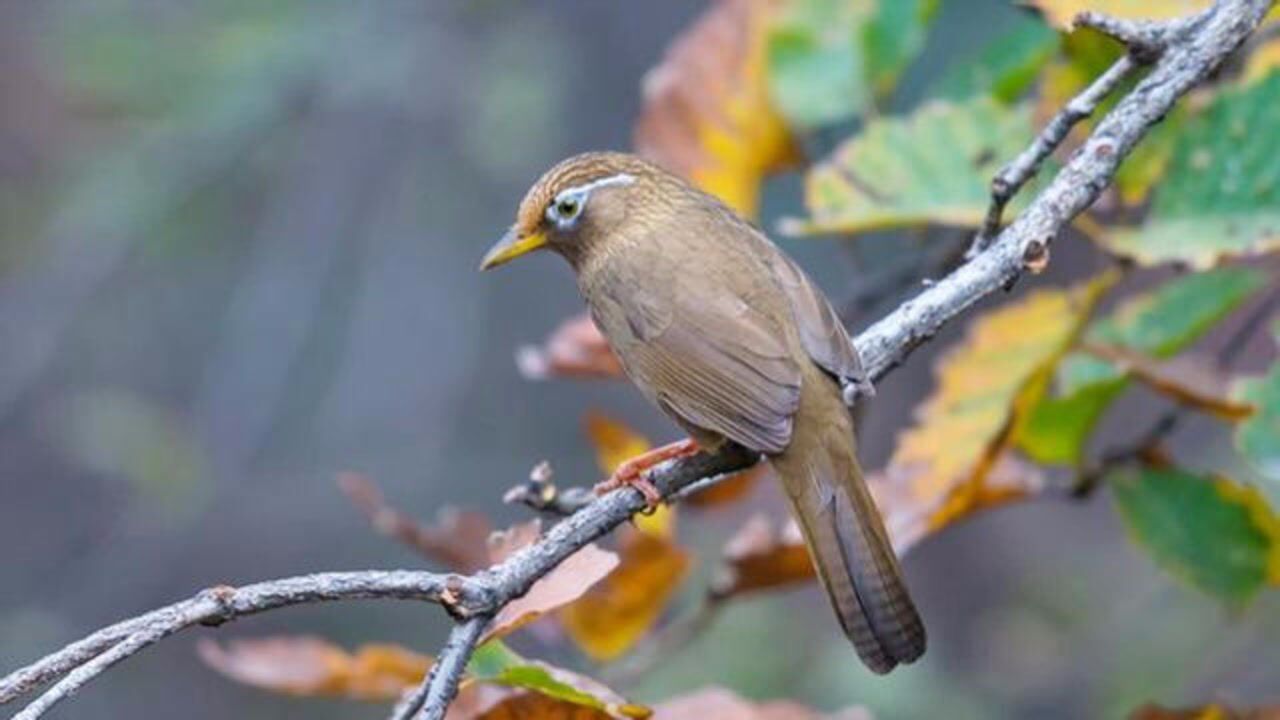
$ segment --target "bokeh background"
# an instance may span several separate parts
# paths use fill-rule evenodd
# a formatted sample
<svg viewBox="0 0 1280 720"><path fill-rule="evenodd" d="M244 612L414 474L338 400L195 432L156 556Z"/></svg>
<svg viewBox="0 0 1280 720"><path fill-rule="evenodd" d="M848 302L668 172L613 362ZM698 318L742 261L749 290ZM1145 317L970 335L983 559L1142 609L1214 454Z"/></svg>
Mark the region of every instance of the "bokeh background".
<svg viewBox="0 0 1280 720"><path fill-rule="evenodd" d="M548 255L484 277L474 271L481 253L510 221L522 192L548 164L579 150L629 147L642 75L703 5L696 2L630 3L430 0L373 2L84 0L9 0L0 4L0 663L6 671L98 626L214 585L322 570L416 565L418 558L375 534L334 485L335 472L355 469L376 478L396 505L427 518L446 505L483 509L501 522L519 516L499 499L537 460L550 459L563 481L591 482L599 474L580 420L589 409L604 409L663 441L677 432L624 384L523 380L512 362L517 345L537 340L581 306L567 269ZM1113 717L1145 701L1275 700L1280 621L1273 593L1240 618L1168 579L1128 543L1104 496L1079 504L1052 496L952 528L912 552L906 567L931 632L931 651L919 665L879 679L858 664L814 588L734 604L706 635L625 690L642 701L714 683L756 698L790 697L828 708L864 703L880 717ZM110 673L54 716L383 718L383 706L280 698L233 684L205 669L193 652L194 634L172 639ZM238 622L217 636L313 631L348 645L389 640L430 651L448 626L436 608L385 603L303 608ZM894 102L910 106L927 80L1007 26L1018 11L1002 0L950 0ZM867 464L879 465L929 383L930 356L960 331L953 327L884 383L862 427ZM856 257L823 240L783 241L836 299L855 290L866 267L893 254L892 236ZM742 515L684 517L683 536L711 551ZM800 202L797 178L781 177L766 189L764 226ZM1056 249L1050 282L1090 270L1066 242ZM1123 428L1151 411L1139 396L1115 414ZM528 650L574 666L581 658L534 644Z"/></svg>

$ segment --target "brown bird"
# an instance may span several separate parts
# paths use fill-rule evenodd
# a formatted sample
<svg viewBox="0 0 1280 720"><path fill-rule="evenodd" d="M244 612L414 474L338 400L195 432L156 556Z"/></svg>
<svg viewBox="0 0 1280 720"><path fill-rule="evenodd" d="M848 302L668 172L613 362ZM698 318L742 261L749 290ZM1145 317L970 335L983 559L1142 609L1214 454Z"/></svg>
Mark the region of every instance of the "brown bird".
<svg viewBox="0 0 1280 720"><path fill-rule="evenodd" d="M630 483L656 503L656 490L643 479L644 470L662 460L733 442L767 456L781 481L840 623L866 665L880 674L917 659L925 650L925 632L855 454L854 428L847 401L868 384L856 351L830 303L799 267L752 225L716 199L647 161L621 153L588 153L569 158L542 175L521 202L516 223L484 257L480 269L488 269L537 249L550 249L569 261L593 318L637 388L692 436L627 463L606 486Z"/></svg>

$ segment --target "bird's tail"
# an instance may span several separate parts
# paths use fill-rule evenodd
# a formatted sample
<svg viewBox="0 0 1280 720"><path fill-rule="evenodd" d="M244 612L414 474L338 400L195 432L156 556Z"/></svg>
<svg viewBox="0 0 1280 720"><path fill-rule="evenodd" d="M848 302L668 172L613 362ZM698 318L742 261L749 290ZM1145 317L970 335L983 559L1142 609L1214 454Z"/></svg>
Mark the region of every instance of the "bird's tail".
<svg viewBox="0 0 1280 720"><path fill-rule="evenodd" d="M909 663L922 656L926 646L925 629L909 593L883 523L856 459L851 422L823 422L821 413L806 412L804 392L790 448L771 459L808 545L809 553L845 633L866 665L877 673L887 673L900 663ZM843 419L849 416L842 406Z"/></svg>

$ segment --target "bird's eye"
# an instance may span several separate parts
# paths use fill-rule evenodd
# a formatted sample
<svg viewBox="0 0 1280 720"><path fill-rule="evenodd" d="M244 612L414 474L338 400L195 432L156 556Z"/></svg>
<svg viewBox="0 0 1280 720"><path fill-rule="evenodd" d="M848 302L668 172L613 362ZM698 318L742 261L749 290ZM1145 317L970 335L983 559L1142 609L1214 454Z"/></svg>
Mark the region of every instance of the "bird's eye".
<svg viewBox="0 0 1280 720"><path fill-rule="evenodd" d="M556 201L554 207L554 212L560 220L565 221L575 218L581 209L581 204L576 198L568 197Z"/></svg>

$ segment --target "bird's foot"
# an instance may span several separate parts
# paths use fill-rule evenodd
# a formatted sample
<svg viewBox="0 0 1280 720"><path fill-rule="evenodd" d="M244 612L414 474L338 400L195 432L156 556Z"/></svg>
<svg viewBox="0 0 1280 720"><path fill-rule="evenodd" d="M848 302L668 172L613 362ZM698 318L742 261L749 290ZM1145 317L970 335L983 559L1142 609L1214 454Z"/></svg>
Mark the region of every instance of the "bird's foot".
<svg viewBox="0 0 1280 720"><path fill-rule="evenodd" d="M654 449L621 463L611 477L595 486L594 491L598 496L621 487L632 487L642 494L646 502L646 512L653 512L663 500L661 493L653 483L646 477L646 473L657 465L668 460L691 456L699 452L698 444L690 438L675 442Z"/></svg>
<svg viewBox="0 0 1280 720"><path fill-rule="evenodd" d="M860 399L874 397L876 393L873 385L869 379L862 378L854 379L842 378L840 382L842 393L842 398L846 406L853 407Z"/></svg>

